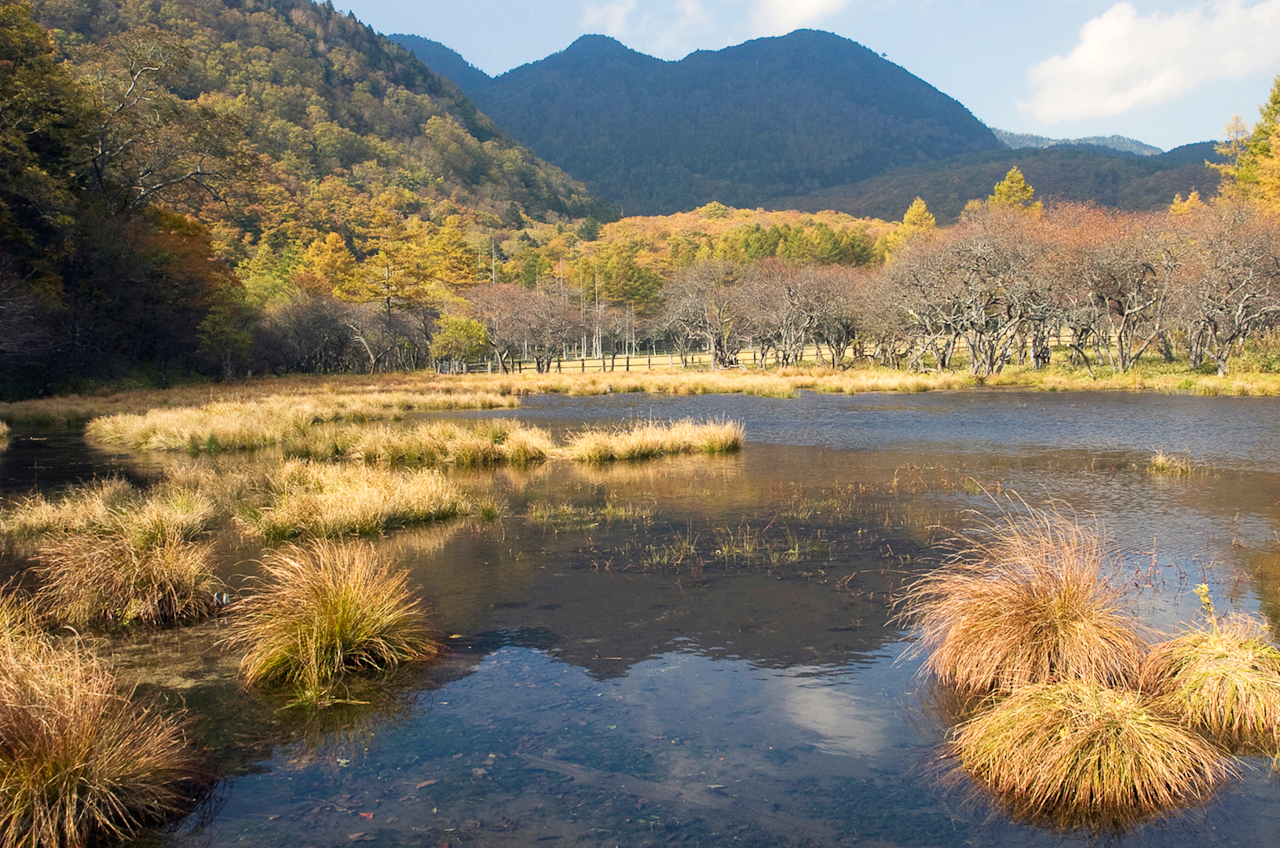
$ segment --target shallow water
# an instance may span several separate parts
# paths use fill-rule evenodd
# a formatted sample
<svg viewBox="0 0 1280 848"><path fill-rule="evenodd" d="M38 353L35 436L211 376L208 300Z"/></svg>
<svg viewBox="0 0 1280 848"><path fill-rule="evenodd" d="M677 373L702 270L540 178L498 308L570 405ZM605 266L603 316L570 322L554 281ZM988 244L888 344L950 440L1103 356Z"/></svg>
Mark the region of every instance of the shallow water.
<svg viewBox="0 0 1280 848"><path fill-rule="evenodd" d="M451 649L442 662L407 672L361 698L372 704L310 717L236 690L233 659L217 652L218 623L116 643L119 661L151 691L187 706L226 780L214 804L163 840L179 845L326 846L366 842L401 845L1047 845L1079 839L1009 822L958 786L947 787L938 758L943 732L925 703L893 604L905 583L937 561L937 542L1008 505L1009 494L1102 521L1115 540L1140 614L1162 628L1191 617L1198 605L1190 587L1206 579L1220 604L1273 615L1280 609L1280 399L990 392L848 396L806 394L792 400L720 396L538 397L499 415L558 430L638 418L729 417L745 424L749 443L741 454L592 469L558 462L528 471L454 475L469 490L498 492L509 505L500 523L464 522L391 535L378 546L410 570ZM1249 761L1244 776L1206 806L1138 829L1116 840L1126 846L1274 845L1280 837L1280 789L1262 761ZM1197 470L1181 478L1145 473L1146 461L1156 449L1191 455ZM758 540L755 556L722 557L729 532ZM556 514L549 523L526 520L531 505Z"/></svg>

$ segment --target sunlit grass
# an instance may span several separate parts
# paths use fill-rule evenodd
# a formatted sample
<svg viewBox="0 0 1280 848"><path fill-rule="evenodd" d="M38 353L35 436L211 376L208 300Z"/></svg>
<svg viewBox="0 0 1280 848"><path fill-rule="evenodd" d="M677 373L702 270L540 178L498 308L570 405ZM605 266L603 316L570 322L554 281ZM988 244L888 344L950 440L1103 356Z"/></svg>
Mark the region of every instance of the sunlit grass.
<svg viewBox="0 0 1280 848"><path fill-rule="evenodd" d="M581 462L598 463L616 460L633 461L687 453L731 453L741 448L745 431L740 423L731 421L701 422L686 419L668 424L649 422L613 431L589 429L571 438L564 451L568 456Z"/></svg>
<svg viewBox="0 0 1280 848"><path fill-rule="evenodd" d="M374 392L354 395L327 394L296 396L276 396L250 401L219 401L196 407L156 408L140 414L122 413L93 419L86 428L86 437L98 443L124 446L133 449L202 453L256 449L276 445L293 435L305 433L317 424L336 421L362 422L401 418L408 411L499 408L517 405L513 397L487 393L408 393Z"/></svg>
<svg viewBox="0 0 1280 848"><path fill-rule="evenodd" d="M1148 473L1178 476L1191 475L1193 468L1190 457L1171 454L1159 450L1148 459L1146 469Z"/></svg>
<svg viewBox="0 0 1280 848"><path fill-rule="evenodd" d="M0 532L19 542L29 542L46 538L88 534L125 539L138 547L190 539L211 526L216 517L213 503L197 489L178 485L161 486L149 492L144 492L117 478L110 478L69 490L59 497L49 498L39 494L20 500L0 517Z"/></svg>
<svg viewBox="0 0 1280 848"><path fill-rule="evenodd" d="M41 584L34 600L50 621L78 628L90 625L117 627L137 624L163 626L207 616L216 610L215 594L223 587L215 575L212 546L170 539L140 546L127 538L90 534L61 537L40 548L32 570Z"/></svg>
<svg viewBox="0 0 1280 848"><path fill-rule="evenodd" d="M392 529L443 520L469 511L470 505L458 490L435 469L391 470L356 464L324 464L290 459L280 467L268 505L240 517L268 541L279 541L298 536L326 538L348 535L373 535Z"/></svg>
<svg viewBox="0 0 1280 848"><path fill-rule="evenodd" d="M1235 772L1211 743L1162 714L1136 692L1118 690L1076 677L1022 686L956 729L953 739L954 752L963 769L992 794L1019 820L1069 829L1121 829L1144 818L1204 801Z"/></svg>
<svg viewBox="0 0 1280 848"><path fill-rule="evenodd" d="M1219 620L1216 616L1207 624L1194 627L1177 637L1154 646L1142 669L1142 687L1160 708L1232 750L1252 750L1274 755L1280 752L1280 652L1273 643L1268 626L1252 616L1236 615Z"/></svg>
<svg viewBox="0 0 1280 848"><path fill-rule="evenodd" d="M351 673L386 671L402 663L431 659L440 649L430 636L423 613L409 588L406 572L393 570L367 545L318 541L270 553L263 565L263 575L254 592L235 604L227 645L245 652L239 672L248 685L282 685L289 689L297 702L317 704L340 699L341 678Z"/></svg>
<svg viewBox="0 0 1280 848"><path fill-rule="evenodd" d="M1055 512L1028 510L1026 515L1007 516L967 539L953 561L917 582L906 594L904 618L917 624L917 649L926 655L922 671L935 677L939 684L974 694L1011 691L1021 686L1070 678L1117 686L1133 681L1145 650L1136 619L1124 604L1124 591L1109 579L1110 561L1103 533Z"/></svg>
<svg viewBox="0 0 1280 848"><path fill-rule="evenodd" d="M2 446L8 439L10 435L10 426L5 422L0 419L0 446Z"/></svg>
<svg viewBox="0 0 1280 848"><path fill-rule="evenodd" d="M132 691L119 685L110 668L78 649L55 645L36 628L33 615L12 598L0 600L0 846L63 846L77 848L128 838L145 825L159 823L184 813L208 781L185 740L185 725L160 713L157 708L136 702Z"/></svg>

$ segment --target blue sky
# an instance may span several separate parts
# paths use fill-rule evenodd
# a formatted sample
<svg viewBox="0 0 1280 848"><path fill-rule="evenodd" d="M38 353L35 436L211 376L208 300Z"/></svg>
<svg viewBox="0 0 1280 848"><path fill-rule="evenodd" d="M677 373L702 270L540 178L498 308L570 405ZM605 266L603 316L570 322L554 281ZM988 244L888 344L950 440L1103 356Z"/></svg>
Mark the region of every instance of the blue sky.
<svg viewBox="0 0 1280 848"><path fill-rule="evenodd" d="M782 34L803 27L826 30L864 44L965 104L977 117L993 127L1056 137L1121 134L1164 148L1221 137L1224 124L1236 113L1252 124L1280 69L1280 0L1234 0L1200 3L1183 0L1037 0L736 0L334 0L380 32L414 34L441 41L493 76L558 51L586 32L612 35L635 50L674 61L697 49L721 49L753 38Z"/></svg>

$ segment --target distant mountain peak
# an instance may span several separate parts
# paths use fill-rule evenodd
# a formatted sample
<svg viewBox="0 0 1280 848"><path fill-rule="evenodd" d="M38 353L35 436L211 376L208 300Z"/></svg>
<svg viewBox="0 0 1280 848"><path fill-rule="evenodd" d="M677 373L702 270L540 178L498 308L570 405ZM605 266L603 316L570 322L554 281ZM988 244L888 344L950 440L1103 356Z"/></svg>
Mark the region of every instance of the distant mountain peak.
<svg viewBox="0 0 1280 848"><path fill-rule="evenodd" d="M961 104L863 45L822 30L796 30L786 35L757 39L715 51L697 51L676 62L644 55L605 35L583 35L562 51L505 73L471 93L485 113L541 156L589 183L596 195L646 214L698 207L712 200L749 208L774 195L805 192L862 179L905 164L1001 148L995 136Z"/></svg>
<svg viewBox="0 0 1280 848"><path fill-rule="evenodd" d="M1134 139L1118 135L1096 136L1073 139L1057 139L1030 134L1023 134L992 128L992 132L1009 149L1044 148L1065 145L1099 147L1142 156L1155 156L1166 152L1159 148Z"/></svg>

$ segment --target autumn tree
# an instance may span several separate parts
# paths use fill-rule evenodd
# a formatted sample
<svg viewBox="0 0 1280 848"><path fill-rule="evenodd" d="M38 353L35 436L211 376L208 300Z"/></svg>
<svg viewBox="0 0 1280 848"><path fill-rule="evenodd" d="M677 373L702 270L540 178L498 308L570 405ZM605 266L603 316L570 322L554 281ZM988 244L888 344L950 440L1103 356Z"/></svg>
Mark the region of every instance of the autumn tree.
<svg viewBox="0 0 1280 848"><path fill-rule="evenodd" d="M879 247L883 250L886 261L892 261L895 254L914 242L932 237L936 232L936 221L934 216L930 213L924 200L917 196L904 215L901 223L891 232L882 237Z"/></svg>

